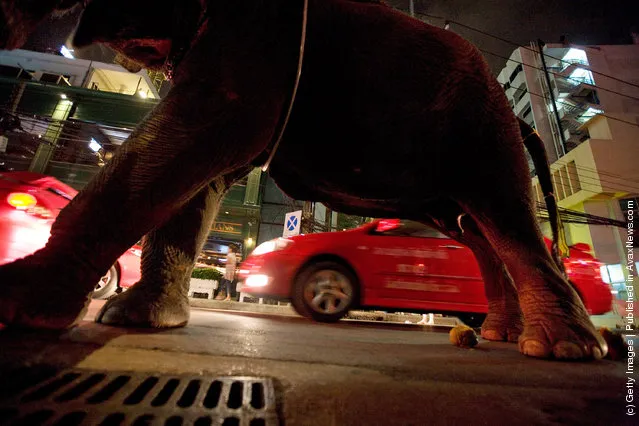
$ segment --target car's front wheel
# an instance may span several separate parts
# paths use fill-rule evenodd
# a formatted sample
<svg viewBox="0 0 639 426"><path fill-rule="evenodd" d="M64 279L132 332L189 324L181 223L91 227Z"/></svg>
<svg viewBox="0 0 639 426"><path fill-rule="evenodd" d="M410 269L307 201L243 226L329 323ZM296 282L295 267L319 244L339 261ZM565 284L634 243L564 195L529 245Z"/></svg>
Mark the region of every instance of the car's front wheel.
<svg viewBox="0 0 639 426"><path fill-rule="evenodd" d="M119 274L117 266L114 263L104 276L100 278L100 279L96 285L92 297L94 299L105 299L116 293L118 288L119 278Z"/></svg>
<svg viewBox="0 0 639 426"><path fill-rule="evenodd" d="M357 279L350 269L340 263L331 261L319 261L305 267L298 276L294 284L292 299L292 304L295 310L301 315L319 322L336 322L345 316L357 300L358 289Z"/></svg>

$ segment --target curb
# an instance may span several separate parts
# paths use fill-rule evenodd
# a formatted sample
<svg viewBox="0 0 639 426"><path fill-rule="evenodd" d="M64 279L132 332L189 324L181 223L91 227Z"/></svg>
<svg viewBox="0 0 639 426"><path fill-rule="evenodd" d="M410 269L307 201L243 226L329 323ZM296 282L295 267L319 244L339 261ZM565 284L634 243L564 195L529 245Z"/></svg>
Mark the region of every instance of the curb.
<svg viewBox="0 0 639 426"><path fill-rule="evenodd" d="M190 306L196 308L223 310L241 312L261 313L295 317L302 317L288 304L263 304L248 302L229 301L198 298L189 298ZM382 311L351 311L343 318L346 320L351 320L377 322L387 322L405 324L411 324L431 326L445 326L452 327L461 323L456 317L440 317L436 316L431 318L431 322L426 324L416 324L425 318L420 314L404 313L389 313Z"/></svg>

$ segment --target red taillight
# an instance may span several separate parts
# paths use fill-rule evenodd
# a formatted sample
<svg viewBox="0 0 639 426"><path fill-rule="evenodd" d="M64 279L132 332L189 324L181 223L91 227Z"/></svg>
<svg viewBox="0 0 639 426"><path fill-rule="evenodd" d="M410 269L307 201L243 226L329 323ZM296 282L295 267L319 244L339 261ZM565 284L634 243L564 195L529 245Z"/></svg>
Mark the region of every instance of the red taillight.
<svg viewBox="0 0 639 426"><path fill-rule="evenodd" d="M33 195L26 193L10 193L7 197L7 203L16 209L21 211L25 211L27 214L41 218L48 219L53 217L53 216L50 210L44 207L37 205L37 199Z"/></svg>
<svg viewBox="0 0 639 426"><path fill-rule="evenodd" d="M26 193L10 193L7 197L8 204L15 208L19 210L26 210L33 207L37 204L37 199L33 195Z"/></svg>

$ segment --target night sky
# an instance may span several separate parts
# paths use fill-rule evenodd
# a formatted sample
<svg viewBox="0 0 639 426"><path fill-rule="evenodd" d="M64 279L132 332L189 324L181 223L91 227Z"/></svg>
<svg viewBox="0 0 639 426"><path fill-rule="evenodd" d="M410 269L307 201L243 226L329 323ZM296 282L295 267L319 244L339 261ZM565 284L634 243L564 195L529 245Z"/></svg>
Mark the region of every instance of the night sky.
<svg viewBox="0 0 639 426"><path fill-rule="evenodd" d="M639 1L635 0L439 0L414 0L415 11L445 18L519 44L528 46L531 41L541 39L547 43L557 43L563 34L568 42L575 44L632 44L631 31L639 32ZM482 50L507 57L517 47L513 44L505 43L471 30L452 24L450 29L456 32L472 42ZM495 73L499 72L505 63L505 59L483 52ZM409 0L386 0L389 5L408 11L409 7ZM443 21L421 17L428 23L438 26L443 26Z"/></svg>
<svg viewBox="0 0 639 426"><path fill-rule="evenodd" d="M576 44L627 44L632 42L631 31L639 32L639 1L635 0L423 0L414 0L416 11L449 19L522 45L528 45L530 41L540 38L547 43L558 42L561 36L565 36L568 42ZM43 25L39 31L33 35L26 47L39 51L54 50L64 43L73 28L77 14L65 16L54 23ZM508 57L516 46L502 42L468 29L452 24L450 29L458 33L482 49L494 72L498 74L506 60L486 52ZM94 47L77 55L89 59L109 61L114 57L107 48ZM392 6L408 11L410 0L385 0ZM425 21L438 26L443 26L443 20L422 17Z"/></svg>

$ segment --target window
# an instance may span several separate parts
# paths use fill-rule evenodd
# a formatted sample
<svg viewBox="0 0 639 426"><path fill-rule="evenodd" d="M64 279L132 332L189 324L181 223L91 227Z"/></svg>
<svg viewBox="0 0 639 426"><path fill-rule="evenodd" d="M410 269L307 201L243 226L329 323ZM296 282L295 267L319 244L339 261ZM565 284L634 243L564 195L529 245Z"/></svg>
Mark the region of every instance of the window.
<svg viewBox="0 0 639 426"><path fill-rule="evenodd" d="M589 65L589 64L586 52L583 50L574 48L570 48L567 52L562 59L566 67L571 64L580 64Z"/></svg>
<svg viewBox="0 0 639 426"><path fill-rule="evenodd" d="M579 191L581 191L581 184L579 178L575 161L571 161L567 166L567 173L570 180L571 185L573 193L575 193Z"/></svg>
<svg viewBox="0 0 639 426"><path fill-rule="evenodd" d="M428 238L450 238L431 227L418 222L406 220L389 219L391 220L381 220L375 232L379 235L398 236Z"/></svg>
<svg viewBox="0 0 639 426"><path fill-rule="evenodd" d="M528 105L521 113L521 118L525 120L527 119L527 118L531 113L531 105Z"/></svg>
<svg viewBox="0 0 639 426"><path fill-rule="evenodd" d="M590 70L580 68L576 68L570 75L568 78L568 82L573 85L577 85L583 83L591 85L594 85L594 79Z"/></svg>
<svg viewBox="0 0 639 426"><path fill-rule="evenodd" d="M517 103L526 95L527 91L527 87L525 82L523 82L516 90L515 95L514 93L515 103Z"/></svg>
<svg viewBox="0 0 639 426"><path fill-rule="evenodd" d="M523 72L523 65L521 64L519 64L513 71L510 76L509 79L509 83L512 83L517 76L522 70Z"/></svg>
<svg viewBox="0 0 639 426"><path fill-rule="evenodd" d="M555 193L557 194L558 198L558 200L563 200L565 197L564 191L564 187L559 174L559 171L555 171L552 175L552 179L554 184Z"/></svg>
<svg viewBox="0 0 639 426"><path fill-rule="evenodd" d="M43 73L40 79L41 82L57 84L61 81L60 80L61 76L57 74L47 73Z"/></svg>
<svg viewBox="0 0 639 426"><path fill-rule="evenodd" d="M571 189L569 177L568 179L567 167L561 167L559 170L561 179L563 184L563 188L566 196L569 196L573 194L572 187Z"/></svg>

